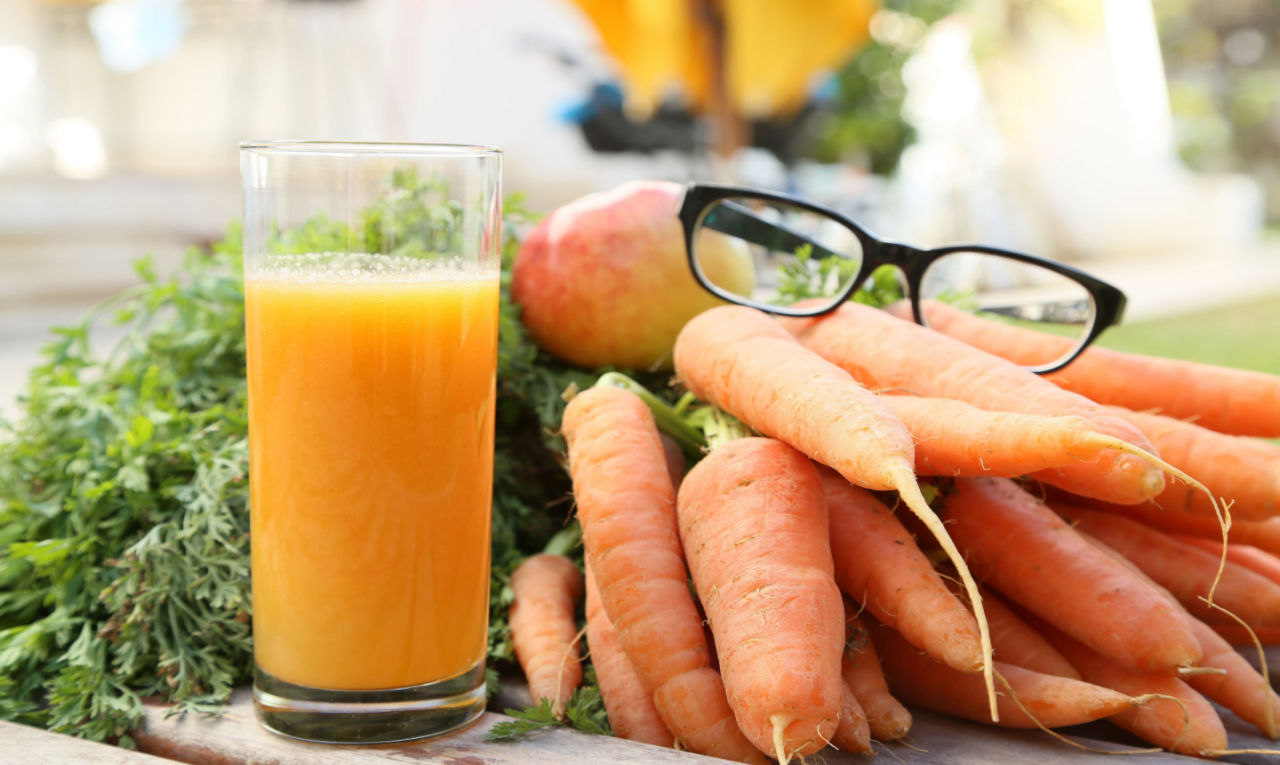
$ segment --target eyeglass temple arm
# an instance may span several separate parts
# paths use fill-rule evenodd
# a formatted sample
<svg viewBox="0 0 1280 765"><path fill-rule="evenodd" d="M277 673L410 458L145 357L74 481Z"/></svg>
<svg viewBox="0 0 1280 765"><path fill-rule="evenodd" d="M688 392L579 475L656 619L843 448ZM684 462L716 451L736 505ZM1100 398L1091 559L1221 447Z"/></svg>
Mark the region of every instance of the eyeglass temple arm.
<svg viewBox="0 0 1280 765"><path fill-rule="evenodd" d="M703 218L702 225L713 230L774 250L793 252L806 245L811 248L810 257L818 259L833 257L846 257L827 248L806 236L777 223L762 219L746 208L731 202L722 202Z"/></svg>

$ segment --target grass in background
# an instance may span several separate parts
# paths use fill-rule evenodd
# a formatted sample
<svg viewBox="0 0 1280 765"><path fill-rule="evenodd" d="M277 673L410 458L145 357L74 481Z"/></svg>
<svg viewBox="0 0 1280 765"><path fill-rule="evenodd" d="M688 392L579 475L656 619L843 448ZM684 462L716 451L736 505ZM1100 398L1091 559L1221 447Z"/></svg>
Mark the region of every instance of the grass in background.
<svg viewBox="0 0 1280 765"><path fill-rule="evenodd" d="M1119 350L1256 370L1280 375L1280 294L1263 299L1222 309L1153 321L1128 323L1106 330L1097 344Z"/></svg>

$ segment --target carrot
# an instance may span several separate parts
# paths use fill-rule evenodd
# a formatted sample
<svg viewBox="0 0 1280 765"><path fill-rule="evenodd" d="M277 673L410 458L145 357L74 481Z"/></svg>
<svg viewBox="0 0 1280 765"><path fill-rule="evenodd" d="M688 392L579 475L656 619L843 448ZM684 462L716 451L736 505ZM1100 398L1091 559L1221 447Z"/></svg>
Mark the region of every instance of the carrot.
<svg viewBox="0 0 1280 765"><path fill-rule="evenodd" d="M1008 605L999 596L984 590L984 603L988 605L988 616L991 621L994 653L1000 661L1040 673L1081 680L1079 672L1035 629L1028 624Z"/></svg>
<svg viewBox="0 0 1280 765"><path fill-rule="evenodd" d="M596 579L603 608L615 627L619 642L647 686L654 689L654 704L679 745L694 752L747 762L766 761L738 729L719 674L710 666L710 651L702 627L702 618L690 594L676 520L674 491L652 413L636 395L618 388L596 387L578 394L568 404L561 424L569 447L570 468L587 561Z"/></svg>
<svg viewBox="0 0 1280 765"><path fill-rule="evenodd" d="M820 750L835 733L842 709L840 661L844 639L841 598L833 578L833 567L827 535L827 510L821 483L813 464L795 449L772 439L751 437L730 441L712 451L687 473L677 500L679 526L693 580L713 634L728 697L741 729L761 751L772 753L782 762Z"/></svg>
<svg viewBox="0 0 1280 765"><path fill-rule="evenodd" d="M1125 694L1076 679L1045 674L997 661L995 666L1023 707L1018 706L1008 694L1001 694L999 726L1015 728L1056 727L1079 724L1111 716L1133 707L1135 700ZM868 622L868 628L894 694L911 705L987 724L993 723L984 702L982 686L975 675L960 673L930 659L888 627Z"/></svg>
<svg viewBox="0 0 1280 765"><path fill-rule="evenodd" d="M851 482L872 490L896 491L910 510L923 522L957 569L975 611L983 657L982 669L993 716L997 714L989 635L977 585L943 525L925 501L913 474L914 453L909 432L878 397L858 385L849 374L800 346L779 324L757 310L736 306L711 308L688 322L677 338L674 353L677 376L694 394L724 409L758 432L779 439L821 463L830 466Z"/></svg>
<svg viewBox="0 0 1280 765"><path fill-rule="evenodd" d="M868 720L859 702L846 682L842 678L839 683L841 694L841 709L839 721L830 742L841 750L866 754L874 754L870 744L871 735Z"/></svg>
<svg viewBox="0 0 1280 765"><path fill-rule="evenodd" d="M1256 726L1272 739L1280 738L1280 698L1254 667L1211 627L1198 619L1188 616L1193 630L1200 641L1203 653L1202 666L1224 670L1224 674L1198 674L1184 679L1188 684L1205 696L1225 706L1242 719Z"/></svg>
<svg viewBox="0 0 1280 765"><path fill-rule="evenodd" d="M1137 672L1124 667L1069 637L1051 626L1042 623L1037 625L1045 636L1079 671L1086 681L1134 696L1158 694L1176 699L1182 704L1163 698L1148 699L1140 706L1119 713L1111 717L1111 721L1149 742L1171 751L1198 756L1208 756L1227 748L1227 735L1221 720L1211 704L1183 681L1170 674Z"/></svg>
<svg viewBox="0 0 1280 765"><path fill-rule="evenodd" d="M1136 410L1156 410L1175 418L1192 419L1215 431L1247 436L1280 437L1280 376L1213 365L1133 354L1094 346L1087 349L1067 367L1046 376L1057 385L1101 403L1113 404ZM1071 340L988 320L930 300L922 307L930 327L991 353L1024 365L1034 365L1062 355L1073 344ZM900 303L889 309L902 319L909 308Z"/></svg>
<svg viewBox="0 0 1280 765"><path fill-rule="evenodd" d="M1226 547L1226 557L1227 561L1248 569L1280 585L1280 559L1270 553L1252 546L1232 543ZM1182 534L1171 534L1174 538L1219 556L1222 550L1221 544L1208 539Z"/></svg>
<svg viewBox="0 0 1280 765"><path fill-rule="evenodd" d="M1221 434L1192 423L1154 414L1131 411L1113 406L1112 411L1142 430L1151 440L1164 458L1195 476L1214 494L1231 502L1230 511L1233 518L1257 521L1280 515L1280 446L1251 438ZM1163 507L1206 515L1215 514L1208 497L1185 485L1171 483L1154 501Z"/></svg>
<svg viewBox="0 0 1280 765"><path fill-rule="evenodd" d="M881 740L894 740L902 738L909 732L912 722L911 714L890 692L878 657L865 625L852 611L850 602L846 599L846 639L841 666L842 677L864 711L868 723L871 737Z"/></svg>
<svg viewBox="0 0 1280 765"><path fill-rule="evenodd" d="M1222 526L1217 519L1209 515L1197 514L1175 507L1162 507L1154 503L1146 503L1135 505L1120 505L1094 502L1082 497L1064 496L1064 501L1077 506L1085 506L1109 514L1122 516L1168 533L1180 533L1213 541L1220 549L1222 537ZM1261 521L1233 520L1227 534L1231 544L1251 545L1271 554L1280 554L1280 517Z"/></svg>
<svg viewBox="0 0 1280 765"><path fill-rule="evenodd" d="M891 510L867 491L855 486L833 471L819 468L828 506L831 547L835 566L835 580L842 591L867 608L879 621L896 629L906 640L949 666L963 672L976 672L984 663L978 626L963 602L955 597L934 569L932 563Z"/></svg>
<svg viewBox="0 0 1280 765"><path fill-rule="evenodd" d="M1126 441L1100 432L1091 420L1077 415L1050 416L980 409L960 400L884 393L882 398L909 429L915 442L916 472L923 475L1016 477L1098 458L1104 451L1115 450L1135 455L1170 473L1185 483L1182 489L1195 488L1205 493L1205 504L1209 506L1208 490L1178 468Z"/></svg>
<svg viewBox="0 0 1280 765"><path fill-rule="evenodd" d="M1153 580L1171 592L1192 614L1213 619L1214 611L1202 599L1208 596L1220 569L1219 554L1200 549L1128 519L1056 502L1054 509L1080 529L1101 541L1129 560ZM1213 594L1213 601L1253 626L1280 627L1280 586L1264 577L1238 565L1227 562Z"/></svg>
<svg viewBox="0 0 1280 765"><path fill-rule="evenodd" d="M593 666L612 731L618 737L664 747L672 747L675 739L662 720L654 704L652 690L647 687L618 643L616 632L601 605L592 570L588 568L586 572L586 599L587 635Z"/></svg>
<svg viewBox="0 0 1280 765"><path fill-rule="evenodd" d="M881 390L900 390L924 396L958 399L984 409L1047 415L1078 415L1090 419L1100 431L1153 453L1150 442L1133 426L1084 397L1062 390L1026 369L921 326L901 320L881 310L847 302L836 311L818 319L787 319L781 323L807 347L838 365L866 386ZM1164 488L1163 474L1143 457L1107 449L1094 460L1034 473L1040 480L1072 489L1075 493L1124 504L1133 504L1155 496Z"/></svg>
<svg viewBox="0 0 1280 765"><path fill-rule="evenodd" d="M1216 632L1214 627L1194 617L1182 609L1183 616L1197 638L1202 652L1201 667L1221 670L1221 673L1194 673L1182 679L1198 692L1233 711L1241 719L1251 723L1274 739L1280 731L1280 698L1271 688L1269 681L1232 647L1231 643ZM1171 593L1150 579L1129 561L1104 543L1083 533L1085 538L1129 567L1161 593L1168 602L1176 605L1177 601ZM1242 642L1253 645L1252 636ZM1240 624L1231 624L1245 632Z"/></svg>
<svg viewBox="0 0 1280 765"><path fill-rule="evenodd" d="M572 562L560 555L542 553L531 556L521 563L511 575L510 583L514 597L509 616L512 643L517 659L527 678L531 695L535 701L550 700L555 718L563 719L565 705L583 677L576 642L578 630L575 619L576 606L583 593L583 575Z"/></svg>
<svg viewBox="0 0 1280 765"><path fill-rule="evenodd" d="M1205 623L1216 633L1233 646L1253 646L1255 636L1263 645L1280 645L1280 628L1252 628L1252 634L1241 625L1232 621L1211 620L1205 619Z"/></svg>
<svg viewBox="0 0 1280 765"><path fill-rule="evenodd" d="M950 531L977 572L992 588L1098 651L1135 670L1169 672L1193 665L1201 657L1198 643L1175 608L1122 565L1087 542L1049 508L1006 478L961 478L954 481L954 492L946 497L944 511Z"/></svg>

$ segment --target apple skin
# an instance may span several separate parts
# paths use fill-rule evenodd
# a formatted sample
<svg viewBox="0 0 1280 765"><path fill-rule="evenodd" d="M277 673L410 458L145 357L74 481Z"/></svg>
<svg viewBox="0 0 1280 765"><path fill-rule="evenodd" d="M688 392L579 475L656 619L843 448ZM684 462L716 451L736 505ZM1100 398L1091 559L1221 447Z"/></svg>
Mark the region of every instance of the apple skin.
<svg viewBox="0 0 1280 765"><path fill-rule="evenodd" d="M636 181L570 202L544 219L523 242L512 269L512 300L521 306L523 320L538 345L561 360L585 367L609 365L629 369L662 370L671 368L672 349L678 332L692 316L724 302L700 287L690 272L677 208L684 189L680 184L660 181ZM754 267L744 244L721 236L709 236L700 247L700 261L711 279L733 293L749 295L754 287Z"/></svg>

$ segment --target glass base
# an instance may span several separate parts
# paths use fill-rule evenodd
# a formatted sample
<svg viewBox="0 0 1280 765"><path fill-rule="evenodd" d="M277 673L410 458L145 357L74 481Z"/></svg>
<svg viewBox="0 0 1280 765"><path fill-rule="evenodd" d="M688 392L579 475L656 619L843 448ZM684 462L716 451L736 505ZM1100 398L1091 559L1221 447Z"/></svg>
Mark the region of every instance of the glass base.
<svg viewBox="0 0 1280 765"><path fill-rule="evenodd" d="M273 677L255 665L253 694L255 710L262 725L270 731L293 738L314 742L359 744L392 743L434 736L462 728L477 719L485 709L486 695L484 666L482 662L455 678L415 686L381 690L332 690L311 688L288 683Z"/></svg>

